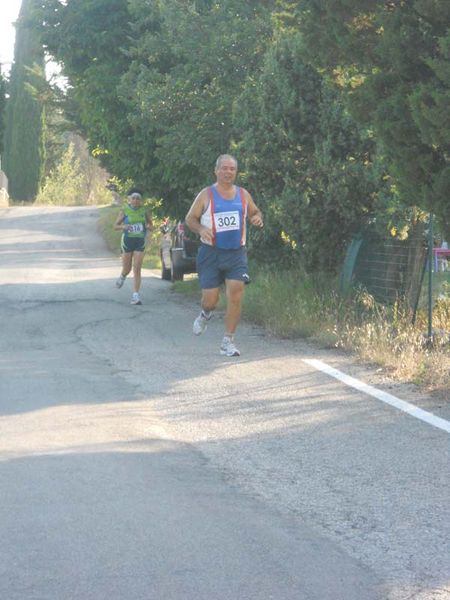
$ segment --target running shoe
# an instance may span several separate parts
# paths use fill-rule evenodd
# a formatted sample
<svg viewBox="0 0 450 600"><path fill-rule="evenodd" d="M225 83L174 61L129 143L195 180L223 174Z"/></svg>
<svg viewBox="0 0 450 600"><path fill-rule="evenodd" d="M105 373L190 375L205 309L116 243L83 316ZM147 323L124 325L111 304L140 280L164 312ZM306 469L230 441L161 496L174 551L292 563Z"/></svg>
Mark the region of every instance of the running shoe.
<svg viewBox="0 0 450 600"><path fill-rule="evenodd" d="M220 349L220 354L224 356L231 357L240 356L240 352L236 347L233 342L234 341L229 338L224 338L221 344Z"/></svg>
<svg viewBox="0 0 450 600"><path fill-rule="evenodd" d="M139 295L136 291L132 295L131 304L134 305L142 305Z"/></svg>
<svg viewBox="0 0 450 600"><path fill-rule="evenodd" d="M125 281L126 277L122 275L119 275L121 276L117 279L115 284L118 289L120 289L123 285Z"/></svg>
<svg viewBox="0 0 450 600"><path fill-rule="evenodd" d="M193 324L193 333L198 336L202 334L207 328L207 324L210 319L211 319L211 314L208 318L203 312L203 310L198 317L195 320Z"/></svg>

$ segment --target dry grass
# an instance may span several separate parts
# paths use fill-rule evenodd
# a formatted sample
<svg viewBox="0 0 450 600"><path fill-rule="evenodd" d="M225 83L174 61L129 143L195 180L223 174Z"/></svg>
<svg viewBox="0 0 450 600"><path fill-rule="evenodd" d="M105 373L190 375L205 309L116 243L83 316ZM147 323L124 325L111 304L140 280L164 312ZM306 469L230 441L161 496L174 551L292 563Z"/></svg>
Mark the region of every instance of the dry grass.
<svg viewBox="0 0 450 600"><path fill-rule="evenodd" d="M244 306L244 316L262 325L274 334L286 337L308 337L328 346L339 347L356 355L364 361L380 365L390 372L391 376L400 381L413 382L429 390L439 391L450 397L450 334L450 298L441 298L435 303L433 319L434 343L430 344L427 338L427 313L419 313L415 325L411 325L411 316L395 307L388 310L376 304L370 295L361 293L351 300L343 301L336 292L336 282L318 278L312 278L300 272L277 273L265 271L257 275L247 291Z"/></svg>
<svg viewBox="0 0 450 600"><path fill-rule="evenodd" d="M373 320L357 326L349 324L337 334L337 344L355 353L365 361L376 363L388 369L395 379L413 382L431 389L450 391L450 344L442 339L437 338L434 344L430 344L422 331L406 322L394 328L387 322Z"/></svg>

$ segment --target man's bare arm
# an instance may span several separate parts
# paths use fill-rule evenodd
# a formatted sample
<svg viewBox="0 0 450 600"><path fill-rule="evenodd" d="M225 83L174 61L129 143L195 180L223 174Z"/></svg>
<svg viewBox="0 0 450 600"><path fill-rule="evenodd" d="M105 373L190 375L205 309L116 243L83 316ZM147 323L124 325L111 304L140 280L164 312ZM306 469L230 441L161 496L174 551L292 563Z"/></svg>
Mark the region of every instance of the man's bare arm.
<svg viewBox="0 0 450 600"><path fill-rule="evenodd" d="M263 218L262 214L260 210L256 205L251 195L246 191L247 206L248 216L249 219L252 224L258 227L263 227Z"/></svg>

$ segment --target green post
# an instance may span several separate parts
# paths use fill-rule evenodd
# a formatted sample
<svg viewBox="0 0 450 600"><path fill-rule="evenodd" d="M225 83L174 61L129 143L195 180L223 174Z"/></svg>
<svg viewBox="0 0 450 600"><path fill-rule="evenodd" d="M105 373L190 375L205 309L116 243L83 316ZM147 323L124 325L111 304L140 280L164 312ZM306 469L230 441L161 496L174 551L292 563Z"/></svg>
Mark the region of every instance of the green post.
<svg viewBox="0 0 450 600"><path fill-rule="evenodd" d="M433 215L434 214L430 213L429 218L429 240L428 244L429 248L428 263L429 276L428 281L428 340L430 344L433 340L432 320L433 312L433 294L432 292L433 274Z"/></svg>

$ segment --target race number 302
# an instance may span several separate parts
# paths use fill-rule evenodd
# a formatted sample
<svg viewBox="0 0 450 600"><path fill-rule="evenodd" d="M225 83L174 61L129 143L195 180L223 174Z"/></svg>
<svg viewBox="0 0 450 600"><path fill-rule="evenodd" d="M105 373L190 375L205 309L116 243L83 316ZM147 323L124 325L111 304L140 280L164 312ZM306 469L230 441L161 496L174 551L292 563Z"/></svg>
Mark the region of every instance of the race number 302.
<svg viewBox="0 0 450 600"><path fill-rule="evenodd" d="M238 211L232 211L228 212L223 212L214 215L214 219L216 231L218 232L236 230L240 229L240 216Z"/></svg>

